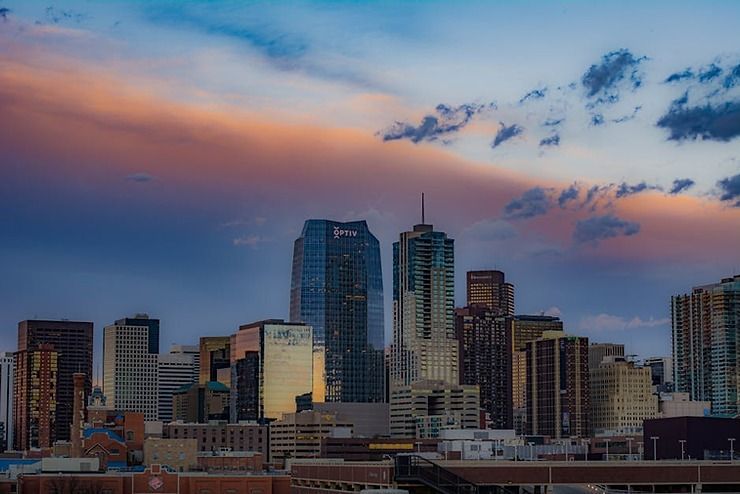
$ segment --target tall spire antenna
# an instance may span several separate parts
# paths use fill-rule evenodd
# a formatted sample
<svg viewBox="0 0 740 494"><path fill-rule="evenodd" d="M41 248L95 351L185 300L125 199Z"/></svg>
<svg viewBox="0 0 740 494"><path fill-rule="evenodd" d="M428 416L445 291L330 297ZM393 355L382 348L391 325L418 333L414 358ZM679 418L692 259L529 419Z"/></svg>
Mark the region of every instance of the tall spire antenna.
<svg viewBox="0 0 740 494"><path fill-rule="evenodd" d="M424 224L425 224L425 205L424 194L422 191L421 198L421 219L422 219L421 223Z"/></svg>

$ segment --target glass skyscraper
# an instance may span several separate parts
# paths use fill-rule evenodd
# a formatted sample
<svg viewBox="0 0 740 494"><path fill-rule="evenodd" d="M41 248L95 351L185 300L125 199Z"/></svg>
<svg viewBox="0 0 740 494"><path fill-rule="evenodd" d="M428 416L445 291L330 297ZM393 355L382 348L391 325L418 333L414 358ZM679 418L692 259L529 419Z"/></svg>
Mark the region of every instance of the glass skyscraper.
<svg viewBox="0 0 740 494"><path fill-rule="evenodd" d="M295 241L290 302L290 319L312 325L314 332L314 346L318 371L322 373L324 386L314 387L313 401L342 402L382 402L384 397L384 372L383 349L384 342L383 291L379 242L369 230L365 220L343 223L327 220L306 220L300 237Z"/></svg>
<svg viewBox="0 0 740 494"><path fill-rule="evenodd" d="M399 241L393 244L393 298L394 322L390 361L390 380L391 390L423 380L439 380L458 385L458 343L455 328L454 299L454 241L443 232L435 231L432 225L418 224L410 231L401 233Z"/></svg>

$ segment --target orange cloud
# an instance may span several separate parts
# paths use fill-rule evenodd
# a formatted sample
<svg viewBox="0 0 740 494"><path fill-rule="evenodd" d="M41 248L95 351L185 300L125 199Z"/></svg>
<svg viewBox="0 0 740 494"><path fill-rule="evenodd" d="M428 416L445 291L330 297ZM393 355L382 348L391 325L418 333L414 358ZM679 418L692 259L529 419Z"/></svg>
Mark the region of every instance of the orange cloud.
<svg viewBox="0 0 740 494"><path fill-rule="evenodd" d="M359 130L277 121L265 114L238 107L190 105L165 98L167 84L161 81L143 85L122 82L123 76L69 60L43 61L23 50L8 50L0 56L0 144L5 153L23 157L28 166L24 173L50 180L79 175L107 192L126 176L144 171L168 186L172 199L186 204L195 201L218 201L227 196L257 196L284 209L302 209L317 202L346 210L362 210L369 204L381 204L385 210L412 211L422 190L432 198L435 221L452 233L479 221L498 217L505 203L534 185L565 187L490 165L465 161L443 150L401 142L385 143ZM740 211L689 196L673 197L650 193L619 201L615 214L642 224L640 235L605 240L598 250L584 246L583 254L639 259L718 257L737 260L736 246L740 243ZM520 225L563 246L568 246L575 222L586 214L558 210Z"/></svg>

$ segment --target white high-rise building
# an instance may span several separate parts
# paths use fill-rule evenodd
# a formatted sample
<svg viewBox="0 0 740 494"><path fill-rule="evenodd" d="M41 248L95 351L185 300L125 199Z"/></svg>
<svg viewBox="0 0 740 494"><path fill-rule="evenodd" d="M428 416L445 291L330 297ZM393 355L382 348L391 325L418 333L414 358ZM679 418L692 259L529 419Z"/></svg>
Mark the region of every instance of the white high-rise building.
<svg viewBox="0 0 740 494"><path fill-rule="evenodd" d="M183 345L175 344L170 347L170 354L180 354L192 356L194 368L194 382L199 382L200 362L200 349L199 345Z"/></svg>
<svg viewBox="0 0 740 494"><path fill-rule="evenodd" d="M193 353L182 351L183 346L173 346L169 354L159 354L158 367L158 420L167 423L173 421L173 411L172 404L174 392L183 386L197 382L199 366L195 364L195 357ZM199 347L193 347L197 351L195 355L199 355Z"/></svg>
<svg viewBox="0 0 740 494"><path fill-rule="evenodd" d="M104 366L104 392L110 405L116 410L142 412L146 421L154 421L158 419L159 405L158 367L159 339L159 320L140 314L133 318L125 318L117 321L112 325L105 327L104 334L103 362Z"/></svg>
<svg viewBox="0 0 740 494"><path fill-rule="evenodd" d="M0 354L0 421L3 425L3 435L0 441L5 445L4 450L12 449L13 445L13 412L14 372L15 368L14 359L14 354L11 352L4 352Z"/></svg>

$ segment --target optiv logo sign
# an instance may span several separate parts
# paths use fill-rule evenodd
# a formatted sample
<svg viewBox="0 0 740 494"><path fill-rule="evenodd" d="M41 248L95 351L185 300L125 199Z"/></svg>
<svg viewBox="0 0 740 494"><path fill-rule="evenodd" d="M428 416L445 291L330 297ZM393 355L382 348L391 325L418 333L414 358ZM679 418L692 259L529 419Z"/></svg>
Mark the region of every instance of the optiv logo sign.
<svg viewBox="0 0 740 494"><path fill-rule="evenodd" d="M336 226L335 226L333 230L334 239L337 239L349 237L356 237L358 233L357 230L342 229Z"/></svg>

